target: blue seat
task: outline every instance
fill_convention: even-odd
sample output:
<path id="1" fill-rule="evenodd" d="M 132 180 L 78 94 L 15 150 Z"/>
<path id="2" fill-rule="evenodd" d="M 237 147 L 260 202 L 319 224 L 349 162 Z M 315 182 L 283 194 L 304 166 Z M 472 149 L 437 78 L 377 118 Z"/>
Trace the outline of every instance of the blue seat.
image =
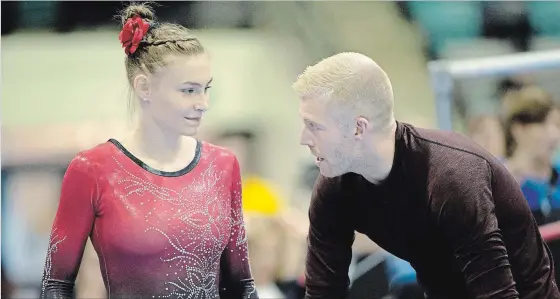
<path id="1" fill-rule="evenodd" d="M 55 1 L 19 1 L 20 8 L 21 12 L 21 22 L 23 27 L 31 27 L 38 28 L 51 27 L 55 21 L 57 17 L 57 7 L 59 3 Z"/>
<path id="2" fill-rule="evenodd" d="M 445 48 L 447 42 L 454 39 L 466 39 L 477 38 L 481 36 L 483 28 L 483 10 L 480 2 L 476 1 L 452 1 L 448 2 L 438 1 L 412 1 L 407 2 L 412 18 L 419 23 L 422 28 L 429 39 L 432 49 L 439 54 L 441 50 Z"/>
<path id="3" fill-rule="evenodd" d="M 543 36 L 560 36 L 560 1 L 527 1 L 526 6 L 527 4 L 529 22 L 538 35 Z"/>
<path id="4" fill-rule="evenodd" d="M 386 258 L 385 262 L 386 264 L 386 272 L 389 282 L 389 289 L 391 289 L 409 284 L 416 283 L 417 281 L 416 273 L 413 267 L 408 262 L 397 257 L 393 255 L 389 254 Z"/>

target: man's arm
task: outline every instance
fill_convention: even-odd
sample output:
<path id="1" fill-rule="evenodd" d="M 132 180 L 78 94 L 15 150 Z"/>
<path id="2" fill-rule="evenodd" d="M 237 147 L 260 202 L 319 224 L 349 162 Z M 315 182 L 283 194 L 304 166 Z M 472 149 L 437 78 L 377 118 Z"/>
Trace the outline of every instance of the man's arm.
<path id="1" fill-rule="evenodd" d="M 325 299 L 331 298 L 341 299 L 346 297 L 349 285 L 349 278 L 348 273 L 352 255 L 352 246 L 354 239 L 354 230 L 350 222 L 348 199 L 341 197 L 340 186 L 333 182 L 336 180 L 319 176 L 314 189 L 309 212 L 310 224 L 308 239 L 308 247 L 305 276 L 306 293 L 305 298 L 310 299 L 318 298 Z"/>
<path id="2" fill-rule="evenodd" d="M 442 182 L 435 184 L 439 187 L 432 192 L 434 203 L 434 214 L 437 219 L 437 223 L 454 252 L 458 264 L 463 273 L 469 295 L 474 299 L 515 299 L 520 298 L 516 290 L 505 245 L 500 231 L 495 213 L 495 207 L 491 189 L 492 171 L 486 161 L 481 161 L 480 165 L 469 165 L 468 171 L 456 170 L 453 174 L 441 178 Z"/>

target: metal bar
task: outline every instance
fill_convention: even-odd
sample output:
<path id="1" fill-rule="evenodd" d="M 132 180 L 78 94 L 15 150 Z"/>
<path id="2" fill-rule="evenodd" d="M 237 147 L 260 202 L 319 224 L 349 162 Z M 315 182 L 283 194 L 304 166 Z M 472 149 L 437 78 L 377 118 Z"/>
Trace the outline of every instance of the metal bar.
<path id="1" fill-rule="evenodd" d="M 445 130 L 453 130 L 453 91 L 454 85 L 453 78 L 443 69 L 436 69 L 434 68 L 431 74 L 432 87 L 435 93 L 437 123 L 439 128 Z"/>
<path id="2" fill-rule="evenodd" d="M 553 50 L 549 51 L 544 51 L 520 53 L 500 56 L 460 60 L 439 60 L 428 62 L 428 68 L 436 98 L 436 115 L 439 128 L 446 130 L 453 130 L 453 96 L 454 80 L 459 79 L 474 78 L 488 76 L 505 76 L 528 72 L 560 68 L 560 50 Z"/>
<path id="3" fill-rule="evenodd" d="M 430 71 L 435 70 L 439 71 L 443 70 L 448 73 L 454 78 L 458 79 L 500 75 L 510 75 L 524 72 L 548 69 L 560 68 L 560 50 L 552 50 L 550 51 L 526 52 L 500 56 L 451 61 L 447 60 L 440 60 L 429 62 L 428 67 Z"/>

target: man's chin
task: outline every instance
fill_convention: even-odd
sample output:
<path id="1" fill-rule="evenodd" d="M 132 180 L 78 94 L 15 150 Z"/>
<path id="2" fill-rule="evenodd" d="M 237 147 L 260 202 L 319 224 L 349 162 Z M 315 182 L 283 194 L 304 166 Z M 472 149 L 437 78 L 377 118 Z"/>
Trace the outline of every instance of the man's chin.
<path id="1" fill-rule="evenodd" d="M 320 168 L 320 171 L 321 175 L 327 178 L 332 178 L 340 176 L 344 174 L 345 172 L 338 171 L 334 171 L 331 169 L 324 169 Z"/>

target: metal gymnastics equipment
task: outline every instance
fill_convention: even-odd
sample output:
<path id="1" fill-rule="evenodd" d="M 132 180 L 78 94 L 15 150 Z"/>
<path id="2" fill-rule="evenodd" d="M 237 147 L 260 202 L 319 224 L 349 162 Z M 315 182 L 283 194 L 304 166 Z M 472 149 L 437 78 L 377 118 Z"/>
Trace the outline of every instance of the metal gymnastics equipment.
<path id="1" fill-rule="evenodd" d="M 436 60 L 428 63 L 428 69 L 430 74 L 432 86 L 435 92 L 436 102 L 436 113 L 438 128 L 446 130 L 453 130 L 453 92 L 455 87 L 454 79 L 461 79 L 478 78 L 488 76 L 508 76 L 527 72 L 531 72 L 552 69 L 560 69 L 560 50 L 547 50 L 549 51 L 527 52 L 507 55 L 461 60 Z"/>

